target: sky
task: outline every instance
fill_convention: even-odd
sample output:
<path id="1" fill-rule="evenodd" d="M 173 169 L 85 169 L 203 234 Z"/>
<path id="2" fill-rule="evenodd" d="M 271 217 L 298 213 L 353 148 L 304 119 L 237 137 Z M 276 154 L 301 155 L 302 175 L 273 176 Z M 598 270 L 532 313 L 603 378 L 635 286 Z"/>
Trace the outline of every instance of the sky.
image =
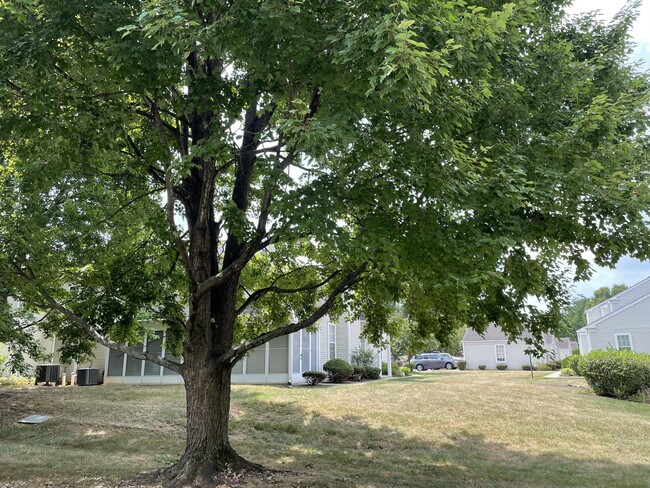
<path id="1" fill-rule="evenodd" d="M 630 286 L 650 276 L 650 262 L 642 262 L 626 256 L 613 269 L 594 267 L 595 271 L 590 280 L 586 282 L 576 282 L 573 293 L 577 296 L 590 296 L 599 287 L 622 283 Z M 643 61 L 645 69 L 650 70 L 650 0 L 643 0 L 639 10 L 640 14 L 633 27 L 632 35 L 637 45 L 631 58 L 635 61 Z M 609 20 L 626 4 L 626 0 L 575 0 L 568 13 L 576 13 L 599 10 L 604 20 Z"/>

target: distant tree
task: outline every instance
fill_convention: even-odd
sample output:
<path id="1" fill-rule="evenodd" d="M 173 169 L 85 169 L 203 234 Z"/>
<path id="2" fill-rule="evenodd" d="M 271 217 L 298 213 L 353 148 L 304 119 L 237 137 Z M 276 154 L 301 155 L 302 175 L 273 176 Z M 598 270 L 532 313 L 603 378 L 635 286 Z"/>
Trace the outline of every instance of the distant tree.
<path id="1" fill-rule="evenodd" d="M 580 297 L 573 300 L 567 308 L 563 315 L 561 323 L 561 332 L 576 340 L 576 331 L 586 325 L 586 311 L 590 308 L 598 304 L 627 289 L 626 284 L 614 284 L 611 288 L 606 286 L 597 289 L 590 298 Z"/>
<path id="2" fill-rule="evenodd" d="M 401 308 L 400 311 L 395 313 L 390 319 L 391 347 L 391 353 L 394 358 L 405 356 L 409 359 L 416 354 L 423 352 L 443 350 L 455 355 L 460 354 L 461 350 L 461 342 L 464 331 L 464 328 L 457 329 L 451 333 L 441 337 L 437 337 L 435 333 L 427 332 L 425 328 L 415 320 L 407 316 Z"/>

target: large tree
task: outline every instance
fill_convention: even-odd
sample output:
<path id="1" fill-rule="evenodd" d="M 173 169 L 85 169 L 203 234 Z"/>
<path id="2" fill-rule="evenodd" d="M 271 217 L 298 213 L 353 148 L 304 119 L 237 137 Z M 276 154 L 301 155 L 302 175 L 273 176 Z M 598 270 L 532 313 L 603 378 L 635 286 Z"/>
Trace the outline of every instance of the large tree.
<path id="1" fill-rule="evenodd" d="M 398 1 L 248 0 L 0 0 L 0 269 L 3 293 L 21 303 L 26 311 L 44 314 L 36 325 L 62 339 L 67 359 L 90 353 L 94 341 L 177 371 L 184 378 L 187 400 L 187 448 L 179 462 L 165 474 L 171 486 L 200 476 L 208 478 L 224 467 L 254 467 L 235 453 L 227 438 L 231 369 L 248 351 L 270 340 L 313 325 L 321 316 L 348 308 L 366 316 L 368 338 L 379 340 L 394 302 L 401 302 L 427 333 L 446 334 L 466 323 L 482 331 L 493 320 L 514 337 L 526 327 L 537 337 L 558 323 L 565 290 L 561 263 L 570 262 L 584 278 L 589 268 L 581 253 L 591 249 L 598 263 L 612 263 L 627 252 L 642 258 L 648 256 L 648 78 L 627 63 L 632 10 L 625 11 L 610 25 L 599 24 L 592 15 L 568 20 L 562 12 L 567 0 Z M 177 347 L 183 363 L 122 345 L 137 342 L 148 319 L 166 322 L 170 348 Z M 530 305 L 531 296 L 546 304 L 541 308 Z"/>

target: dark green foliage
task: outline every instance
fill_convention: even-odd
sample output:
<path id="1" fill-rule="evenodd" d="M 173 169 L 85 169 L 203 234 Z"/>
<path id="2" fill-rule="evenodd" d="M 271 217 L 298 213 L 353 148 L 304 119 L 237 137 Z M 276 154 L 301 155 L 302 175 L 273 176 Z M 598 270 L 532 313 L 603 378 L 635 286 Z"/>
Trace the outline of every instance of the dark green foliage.
<path id="1" fill-rule="evenodd" d="M 496 367 L 497 370 L 501 370 L 502 371 L 506 369 L 507 369 L 507 364 L 497 364 Z"/>
<path id="2" fill-rule="evenodd" d="M 458 360 L 457 362 L 457 366 L 459 370 L 464 370 L 466 369 L 467 361 L 463 360 Z"/>
<path id="3" fill-rule="evenodd" d="M 531 368 L 530 364 L 523 364 L 522 366 L 522 370 L 526 371 L 530 371 L 531 369 Z M 534 365 L 533 366 L 533 370 L 535 371 L 539 369 L 538 366 Z"/>
<path id="4" fill-rule="evenodd" d="M 227 365 L 275 337 L 307 328 L 329 311 L 336 317 L 348 304 L 353 314 L 366 317 L 366 339 L 379 345 L 391 328 L 392 303 L 403 303 L 412 336 L 446 342 L 468 323 L 481 332 L 496 321 L 512 338 L 527 328 L 539 344 L 543 333 L 557 327 L 566 304 L 566 262 L 584 279 L 591 265 L 581 256 L 589 249 L 598 265 L 614 263 L 623 255 L 649 257 L 649 79 L 627 64 L 632 8 L 605 26 L 589 16 L 578 20 L 563 17 L 564 2 L 480 2 L 476 9 L 461 1 L 288 2 L 284 0 L 199 1 L 0 1 L 0 302 L 11 298 L 24 304 L 20 322 L 0 323 L 0 333 L 17 348 L 32 352 L 21 328 L 30 314 L 44 317 L 37 326 L 61 340 L 66 360 L 88 355 L 94 340 L 118 349 L 123 342 L 136 343 L 145 323 L 165 322 L 170 347 L 184 363 L 147 354 L 149 361 L 184 372 L 187 378 L 213 374 L 214 364 Z M 191 446 L 179 472 L 198 471 L 215 459 Z M 188 440 L 209 445 L 202 433 L 215 431 L 226 446 L 227 418 L 214 428 L 188 426 Z M 187 417 L 206 424 L 215 416 L 196 413 Z M 226 381 L 214 395 L 222 400 L 231 393 Z M 127 348 L 130 357 L 144 354 Z"/>
<path id="5" fill-rule="evenodd" d="M 609 350 L 605 351 L 594 351 L 580 358 L 580 371 L 596 394 L 603 396 L 608 396 L 623 399 L 628 398 L 638 393 L 642 390 L 650 387 L 650 354 L 638 353 L 626 350 Z"/>
<path id="6" fill-rule="evenodd" d="M 486 369 L 486 365 L 480 364 L 482 365 L 478 365 L 478 369 L 480 370 L 484 370 Z"/>
<path id="7" fill-rule="evenodd" d="M 351 377 L 354 372 L 354 368 L 348 363 L 342 359 L 337 358 L 327 361 L 323 366 L 323 370 L 327 372 L 329 381 L 335 383 L 339 383 L 343 382 L 347 380 Z"/>
<path id="8" fill-rule="evenodd" d="M 380 368 L 374 367 L 369 367 L 371 368 L 366 368 L 366 378 L 371 380 L 375 380 L 380 378 L 381 371 Z"/>
<path id="9" fill-rule="evenodd" d="M 553 370 L 556 370 L 561 369 L 562 365 L 560 361 L 547 361 L 545 364 L 550 368 Z"/>
<path id="10" fill-rule="evenodd" d="M 303 372 L 302 376 L 305 380 L 308 385 L 312 386 L 322 382 L 327 378 L 327 374 L 323 372 L 319 371 L 307 371 Z"/>
<path id="11" fill-rule="evenodd" d="M 577 375 L 582 375 L 580 368 L 581 356 L 578 349 L 577 353 L 575 350 L 573 355 L 566 358 L 562 360 L 562 368 L 569 368 L 573 370 Z"/>
<path id="12" fill-rule="evenodd" d="M 381 374 L 385 376 L 388 375 L 388 365 L 386 361 L 382 361 L 381 370 Z"/>
<path id="13" fill-rule="evenodd" d="M 537 370 L 542 371 L 553 371 L 556 369 L 555 368 L 554 364 L 545 363 L 541 363 L 537 368 Z"/>
<path id="14" fill-rule="evenodd" d="M 411 376 L 412 374 L 412 370 L 407 366 L 403 366 L 399 367 L 399 372 L 400 370 L 401 375 L 406 376 Z"/>
<path id="15" fill-rule="evenodd" d="M 360 381 L 365 378 L 365 367 L 352 364 L 353 370 L 353 372 L 351 376 L 350 375 L 350 380 L 355 381 Z"/>

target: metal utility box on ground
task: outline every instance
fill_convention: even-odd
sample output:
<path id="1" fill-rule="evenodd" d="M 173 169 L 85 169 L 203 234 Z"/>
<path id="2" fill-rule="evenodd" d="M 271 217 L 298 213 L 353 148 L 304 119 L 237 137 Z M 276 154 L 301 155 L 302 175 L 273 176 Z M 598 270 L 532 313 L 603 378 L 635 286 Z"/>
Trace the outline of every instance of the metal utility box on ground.
<path id="1" fill-rule="evenodd" d="M 36 377 L 35 384 L 42 383 L 44 382 L 46 385 L 50 385 L 50 383 L 57 383 L 59 379 L 60 365 L 56 364 L 45 364 L 41 365 L 36 365 Z"/>
<path id="2" fill-rule="evenodd" d="M 95 368 L 78 368 L 77 371 L 77 375 L 76 382 L 78 386 L 84 386 L 99 385 L 99 369 Z"/>

